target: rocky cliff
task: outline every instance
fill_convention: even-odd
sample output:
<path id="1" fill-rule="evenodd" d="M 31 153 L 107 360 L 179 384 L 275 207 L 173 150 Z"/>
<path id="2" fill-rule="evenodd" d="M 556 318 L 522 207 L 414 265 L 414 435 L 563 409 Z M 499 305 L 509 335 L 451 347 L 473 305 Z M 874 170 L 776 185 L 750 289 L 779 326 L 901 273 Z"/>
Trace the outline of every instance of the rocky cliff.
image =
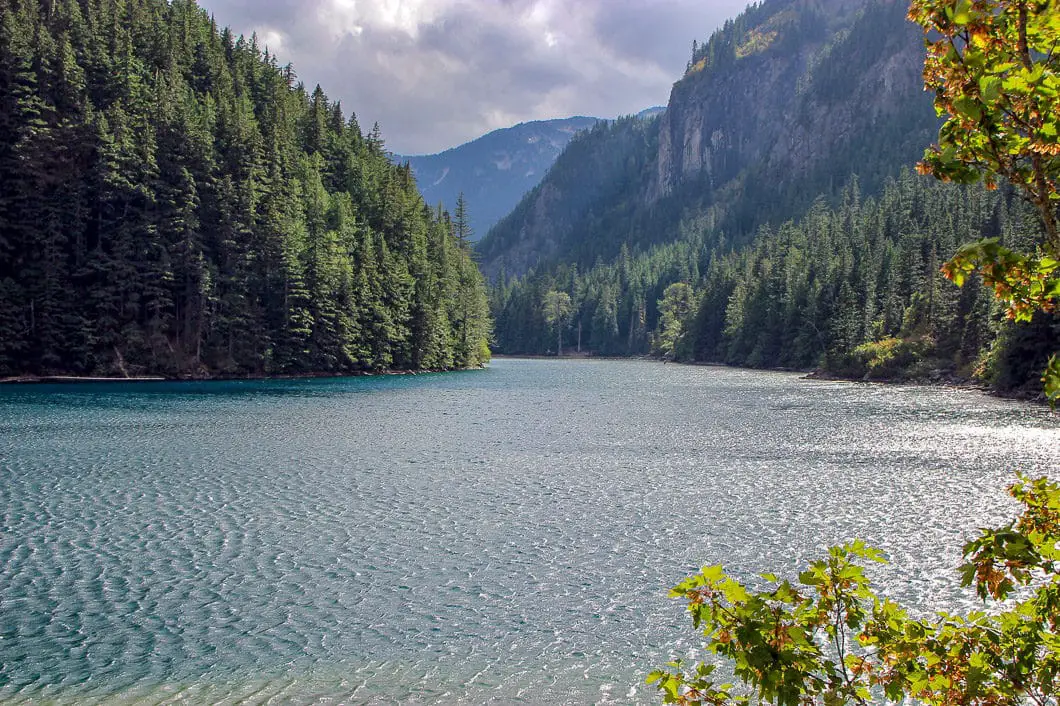
<path id="1" fill-rule="evenodd" d="M 937 122 L 921 81 L 923 46 L 917 28 L 906 20 L 903 0 L 770 0 L 750 8 L 696 48 L 685 75 L 674 86 L 666 111 L 655 121 L 648 153 L 640 152 L 638 140 L 625 156 L 602 158 L 592 153 L 632 142 L 601 133 L 595 144 L 578 146 L 591 162 L 618 164 L 621 175 L 594 170 L 573 181 L 562 170 L 577 168 L 565 154 L 544 182 L 480 244 L 484 268 L 490 274 L 518 274 L 540 263 L 571 261 L 583 266 L 614 257 L 623 244 L 635 248 L 676 239 L 690 229 L 724 231 L 731 242 L 747 236 L 761 223 L 789 218 L 818 196 L 833 194 L 856 173 L 867 191 L 876 188 L 884 178 L 913 163 L 933 138 Z"/>
<path id="2" fill-rule="evenodd" d="M 930 106 L 921 89 L 922 49 L 918 29 L 904 20 L 905 3 L 895 0 L 866 3 L 859 0 L 834 0 L 828 3 L 766 3 L 759 12 L 765 15 L 742 32 L 731 57 L 717 59 L 717 64 L 695 66 L 674 86 L 669 107 L 662 119 L 654 177 L 644 197 L 651 202 L 668 195 L 684 181 L 706 177 L 709 184 L 717 188 L 754 164 L 774 174 L 802 177 L 850 148 L 872 150 L 871 130 L 888 128 L 890 121 L 901 120 L 911 101 L 924 111 L 920 125 L 930 125 Z M 924 144 L 912 146 L 905 139 L 888 147 L 915 156 Z"/>

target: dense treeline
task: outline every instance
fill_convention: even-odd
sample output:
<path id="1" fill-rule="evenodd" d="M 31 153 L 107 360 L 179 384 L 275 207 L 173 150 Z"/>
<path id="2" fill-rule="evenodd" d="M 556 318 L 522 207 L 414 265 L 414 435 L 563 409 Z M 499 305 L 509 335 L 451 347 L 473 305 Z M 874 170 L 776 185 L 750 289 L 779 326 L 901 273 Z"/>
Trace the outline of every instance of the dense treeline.
<path id="1" fill-rule="evenodd" d="M 425 207 L 408 167 L 390 164 L 377 126 L 367 134 L 318 88 L 307 93 L 292 70 L 249 39 L 222 30 L 191 0 L 0 0 L 0 374 L 59 373 L 206 375 L 360 371 L 394 368 L 445 368 L 478 365 L 488 357 L 489 318 L 484 283 L 458 233 L 465 229 L 445 212 Z"/>
<path id="2" fill-rule="evenodd" d="M 803 369 L 820 367 L 845 375 L 878 377 L 981 374 L 1002 390 L 1035 385 L 1049 354 L 1060 342 L 1060 318 L 1043 316 L 1027 327 L 1005 323 L 991 292 L 980 286 L 955 287 L 940 274 L 939 267 L 963 243 L 994 236 L 1013 247 L 1031 251 L 1042 235 L 1032 208 L 1010 193 L 942 184 L 907 173 L 888 183 L 877 198 L 861 198 L 856 181 L 844 190 L 841 202 L 833 207 L 819 199 L 800 220 L 760 229 L 751 245 L 733 250 L 707 230 L 686 232 L 679 241 L 632 256 L 626 251 L 611 264 L 600 264 L 584 273 L 568 267 L 500 284 L 493 292 L 499 349 L 511 353 L 542 353 L 555 350 L 556 332 L 541 315 L 541 298 L 550 290 L 566 291 L 572 297 L 572 314 L 564 323 L 563 339 L 597 355 L 658 354 L 682 360 Z"/>

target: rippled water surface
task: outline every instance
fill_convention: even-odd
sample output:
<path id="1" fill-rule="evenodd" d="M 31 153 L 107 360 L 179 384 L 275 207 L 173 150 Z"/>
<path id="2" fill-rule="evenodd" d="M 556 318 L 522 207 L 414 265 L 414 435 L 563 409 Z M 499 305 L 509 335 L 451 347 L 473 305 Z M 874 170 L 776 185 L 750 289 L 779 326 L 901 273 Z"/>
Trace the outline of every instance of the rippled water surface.
<path id="1" fill-rule="evenodd" d="M 652 702 L 642 680 L 647 670 L 697 645 L 678 604 L 666 598 L 666 589 L 700 564 L 723 563 L 737 572 L 790 571 L 829 544 L 859 536 L 886 550 L 894 564 L 875 575 L 886 592 L 926 609 L 963 600 L 954 575 L 959 542 L 974 529 L 1013 514 L 1002 490 L 1016 469 L 1060 476 L 1060 418 L 1046 409 L 963 391 L 804 381 L 793 375 L 631 362 L 500 361 L 484 372 L 341 380 L 0 388 L 0 697 L 1 701 L 250 703 L 421 702 Z"/>

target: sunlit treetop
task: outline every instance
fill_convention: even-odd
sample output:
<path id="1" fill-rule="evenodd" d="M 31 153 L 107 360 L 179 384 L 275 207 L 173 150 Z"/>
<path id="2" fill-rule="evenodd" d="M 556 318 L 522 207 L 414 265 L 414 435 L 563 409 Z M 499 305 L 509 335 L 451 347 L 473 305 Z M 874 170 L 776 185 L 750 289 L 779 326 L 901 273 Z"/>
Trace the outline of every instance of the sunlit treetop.
<path id="1" fill-rule="evenodd" d="M 983 179 L 988 188 L 996 188 L 999 178 L 1009 180 L 1037 208 L 1046 236 L 1036 253 L 1021 253 L 1006 248 L 996 239 L 965 245 L 943 269 L 944 274 L 960 286 L 971 272 L 979 272 L 1014 321 L 1030 321 L 1036 313 L 1060 311 L 1060 43 L 1060 0 L 912 0 L 908 18 L 924 27 L 927 50 L 924 73 L 925 88 L 936 92 L 936 111 L 947 119 L 940 130 L 938 144 L 928 149 L 918 170 L 946 181 L 969 184 Z M 1060 356 L 1053 356 L 1043 377 L 1045 395 L 1054 403 L 1060 400 Z"/>
<path id="2" fill-rule="evenodd" d="M 948 119 L 940 131 L 939 144 L 928 151 L 919 169 L 947 181 L 971 183 L 982 179 L 992 189 L 1000 176 L 1022 189 L 1039 211 L 1048 235 L 1048 244 L 1054 251 L 1060 247 L 1057 211 L 1060 199 L 1060 7 L 1055 0 L 913 0 L 908 17 L 925 28 L 928 51 L 924 69 L 925 87 L 936 92 L 936 110 Z"/>

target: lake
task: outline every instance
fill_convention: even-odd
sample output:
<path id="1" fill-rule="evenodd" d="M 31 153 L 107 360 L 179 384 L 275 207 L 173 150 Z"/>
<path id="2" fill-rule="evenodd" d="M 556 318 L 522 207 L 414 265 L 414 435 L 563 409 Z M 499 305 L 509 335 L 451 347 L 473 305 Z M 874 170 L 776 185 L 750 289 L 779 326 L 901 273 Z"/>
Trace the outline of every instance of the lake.
<path id="1" fill-rule="evenodd" d="M 992 398 L 973 391 L 801 380 L 797 375 L 629 361 L 504 360 L 478 372 L 347 379 L 0 387 L 0 700 L 5 702 L 372 703 L 655 703 L 643 675 L 700 644 L 678 602 L 666 598 L 668 588 L 701 565 L 719 563 L 746 577 L 767 570 L 789 575 L 828 545 L 858 537 L 886 551 L 893 564 L 872 573 L 884 592 L 923 609 L 971 604 L 955 575 L 961 541 L 975 530 L 1015 514 L 1003 489 L 1017 470 L 1060 477 L 1060 416 L 1043 407 Z"/>

